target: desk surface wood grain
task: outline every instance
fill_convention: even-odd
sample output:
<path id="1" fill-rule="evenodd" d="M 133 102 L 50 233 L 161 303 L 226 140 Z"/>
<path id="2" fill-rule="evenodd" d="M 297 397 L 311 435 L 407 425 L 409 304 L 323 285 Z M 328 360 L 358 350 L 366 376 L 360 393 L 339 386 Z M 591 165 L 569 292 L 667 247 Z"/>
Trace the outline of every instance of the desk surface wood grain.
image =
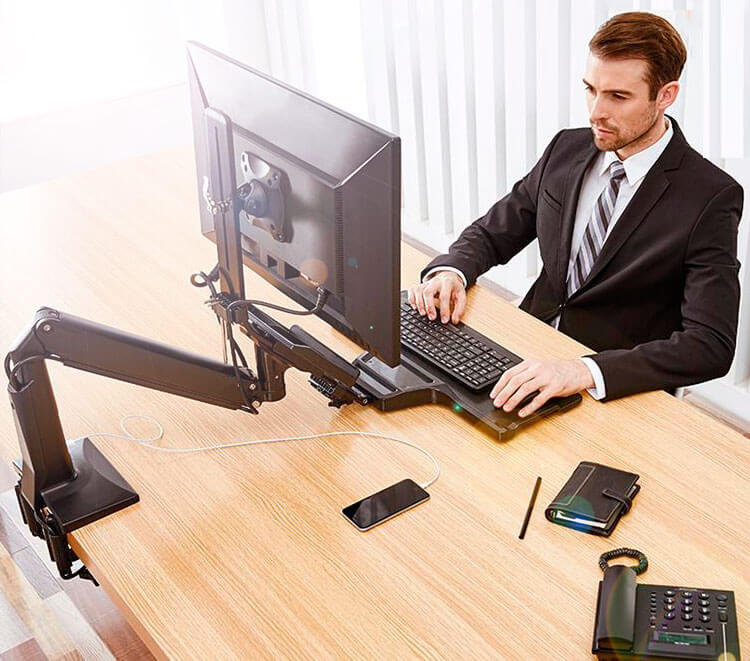
<path id="1" fill-rule="evenodd" d="M 602 405 L 587 396 L 578 408 L 534 425 L 504 444 L 450 408 L 433 405 L 384 414 L 372 408 L 331 409 L 300 372 L 287 371 L 287 398 L 262 407 L 258 417 L 229 411 L 50 364 L 49 368 L 66 436 L 73 439 L 96 431 L 117 432 L 122 415 L 136 413 L 155 416 L 165 426 L 164 446 L 204 446 L 233 441 L 349 430 L 368 430 L 409 439 L 434 453 L 443 471 L 427 503 L 363 535 L 341 516 L 341 507 L 407 476 L 424 482 L 433 468 L 422 454 L 390 441 L 349 436 L 183 455 L 158 453 L 124 440 L 100 437 L 93 440 L 140 494 L 141 503 L 73 533 L 72 544 L 153 652 L 162 657 L 435 657 L 589 659 L 601 552 L 624 545 L 644 550 L 651 564 L 643 582 L 735 590 L 742 645 L 748 652 L 750 620 L 748 442 L 742 436 L 665 393 L 649 393 Z M 199 231 L 197 187 L 190 149 L 136 159 L 1 195 L 0 347 L 8 347 L 42 304 L 214 357 L 221 356 L 217 322 L 203 303 L 205 292 L 189 286 L 188 275 L 215 264 L 215 248 Z M 582 534 L 546 522 L 543 511 L 581 459 L 600 462 L 639 473 L 642 489 L 633 508 L 609 540 Z M 586 349 L 478 286 L 470 292 L 465 321 L 522 356 L 575 357 Z M 361 350 L 319 320 L 278 316 L 281 321 L 298 322 L 350 360 Z M 8 463 L 19 453 L 9 405 L 0 406 L 0 460 Z M 414 249 L 403 246 L 402 287 L 414 282 L 426 258 Z M 286 298 L 247 270 L 247 295 L 286 304 Z M 544 480 L 525 540 L 517 537 L 537 474 Z M 131 431 L 145 436 L 153 430 L 137 421 Z"/>

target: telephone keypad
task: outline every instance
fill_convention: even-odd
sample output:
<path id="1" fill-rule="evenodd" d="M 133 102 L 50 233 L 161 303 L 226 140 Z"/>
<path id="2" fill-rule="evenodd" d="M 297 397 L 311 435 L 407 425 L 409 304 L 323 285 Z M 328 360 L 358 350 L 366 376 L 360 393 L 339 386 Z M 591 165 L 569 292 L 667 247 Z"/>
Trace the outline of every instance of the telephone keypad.
<path id="1" fill-rule="evenodd" d="M 730 626 L 734 636 L 734 621 L 730 622 L 729 609 L 734 607 L 728 594 L 698 589 L 688 589 L 648 585 L 641 598 L 644 606 L 648 603 L 647 615 L 643 613 L 642 627 L 646 630 L 652 632 L 649 647 L 663 645 L 666 638 L 657 639 L 652 637 L 670 635 L 692 637 L 696 641 L 700 641 L 700 636 L 707 636 L 705 648 L 697 642 L 689 643 L 689 649 L 697 655 L 696 659 L 708 659 L 710 655 L 721 649 L 723 637 L 716 632 L 725 632 L 724 627 Z M 684 648 L 678 649 L 681 653 Z"/>

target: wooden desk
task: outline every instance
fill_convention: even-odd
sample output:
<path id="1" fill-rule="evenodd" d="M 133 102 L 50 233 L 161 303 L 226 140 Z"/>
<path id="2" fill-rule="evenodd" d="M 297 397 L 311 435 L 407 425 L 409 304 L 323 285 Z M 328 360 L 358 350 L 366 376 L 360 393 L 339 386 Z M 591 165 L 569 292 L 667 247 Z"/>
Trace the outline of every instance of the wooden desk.
<path id="1" fill-rule="evenodd" d="M 433 467 L 420 453 L 387 441 L 345 437 L 188 455 L 165 455 L 106 437 L 94 440 L 142 497 L 139 504 L 73 533 L 71 543 L 155 654 L 173 657 L 407 657 L 589 659 L 600 553 L 622 545 L 646 551 L 651 565 L 643 582 L 734 589 L 738 603 L 742 648 L 750 654 L 750 621 L 748 445 L 743 437 L 663 392 L 602 404 L 588 398 L 573 411 L 537 424 L 503 444 L 446 408 L 427 406 L 388 414 L 356 406 L 332 410 L 299 372 L 287 373 L 288 398 L 262 407 L 260 416 L 232 412 L 61 367 L 49 364 L 65 432 L 70 439 L 95 431 L 116 431 L 122 414 L 151 414 L 165 425 L 167 446 L 206 445 L 235 440 L 352 429 L 372 430 L 413 440 L 435 454 L 443 470 L 430 502 L 367 533 L 358 533 L 340 514 L 341 507 L 402 478 L 427 479 Z M 189 149 L 142 158 L 0 196 L 2 230 L 0 347 L 6 348 L 43 304 L 208 355 L 220 357 L 218 325 L 203 304 L 204 292 L 188 285 L 189 273 L 214 266 L 216 247 L 199 234 L 196 182 Z M 635 507 L 609 540 L 578 533 L 545 522 L 543 510 L 583 458 L 639 472 L 642 486 Z M 583 347 L 477 286 L 470 294 L 466 321 L 522 356 L 571 357 L 583 354 Z M 8 463 L 19 453 L 9 405 L 0 405 L 0 459 Z M 315 318 L 302 324 L 349 359 L 361 350 Z M 525 541 L 517 538 L 536 475 L 544 479 Z M 248 270 L 248 295 L 284 303 L 285 298 Z M 402 283 L 414 282 L 425 258 L 404 245 Z"/>

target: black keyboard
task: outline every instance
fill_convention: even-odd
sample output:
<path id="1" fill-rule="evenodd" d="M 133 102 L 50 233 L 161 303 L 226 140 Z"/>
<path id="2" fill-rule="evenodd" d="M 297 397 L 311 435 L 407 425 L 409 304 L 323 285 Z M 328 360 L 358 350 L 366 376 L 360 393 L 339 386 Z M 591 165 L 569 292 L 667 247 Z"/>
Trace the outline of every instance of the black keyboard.
<path id="1" fill-rule="evenodd" d="M 401 342 L 403 346 L 446 373 L 472 391 L 481 391 L 496 383 L 504 371 L 521 362 L 519 357 L 462 323 L 455 325 L 449 322 L 443 325 L 438 316 L 433 322 L 426 316 L 422 316 L 407 303 L 401 302 Z"/>

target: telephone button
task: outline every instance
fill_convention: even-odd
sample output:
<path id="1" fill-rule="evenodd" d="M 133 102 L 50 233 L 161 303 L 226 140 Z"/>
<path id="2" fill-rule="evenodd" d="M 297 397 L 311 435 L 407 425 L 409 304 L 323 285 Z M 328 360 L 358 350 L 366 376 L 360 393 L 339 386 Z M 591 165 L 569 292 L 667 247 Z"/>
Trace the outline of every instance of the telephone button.
<path id="1" fill-rule="evenodd" d="M 708 607 L 710 605 L 710 601 L 706 599 L 702 599 L 701 601 L 700 599 L 700 606 L 704 607 Z"/>
<path id="2" fill-rule="evenodd" d="M 684 598 L 680 600 L 683 605 L 691 605 L 693 602 L 693 600 L 689 598 Z"/>
<path id="3" fill-rule="evenodd" d="M 682 608 L 683 613 L 691 613 L 693 609 L 693 607 L 689 605 L 684 605 Z"/>
<path id="4" fill-rule="evenodd" d="M 666 604 L 665 606 L 665 610 L 668 611 L 672 611 L 677 607 L 673 604 Z"/>
<path id="5" fill-rule="evenodd" d="M 727 601 L 728 597 L 727 595 L 722 593 L 717 595 L 717 599 L 720 601 Z"/>
<path id="6" fill-rule="evenodd" d="M 728 620 L 728 616 L 726 612 L 724 611 L 720 611 L 718 615 L 719 621 L 722 622 L 727 622 Z"/>
<path id="7" fill-rule="evenodd" d="M 683 591 L 682 594 L 683 597 L 688 598 L 692 597 L 693 593 L 690 591 Z"/>
<path id="8" fill-rule="evenodd" d="M 685 621 L 689 621 L 692 620 L 692 614 L 690 613 L 683 613 L 682 615 L 682 619 Z"/>
<path id="9" fill-rule="evenodd" d="M 672 590 L 666 590 L 664 593 L 666 597 L 673 597 L 675 596 L 675 592 Z"/>
<path id="10" fill-rule="evenodd" d="M 709 622 L 711 619 L 710 615 L 703 614 L 700 616 L 700 620 L 703 622 Z"/>
<path id="11" fill-rule="evenodd" d="M 703 592 L 702 591 L 699 595 L 700 599 L 705 600 L 709 599 L 710 597 L 709 593 Z"/>
<path id="12" fill-rule="evenodd" d="M 711 609 L 705 606 L 701 606 L 699 610 L 701 614 L 709 614 Z"/>
<path id="13" fill-rule="evenodd" d="M 670 620 L 675 618 L 676 614 L 674 611 L 667 611 L 664 616 L 665 618 Z"/>
<path id="14" fill-rule="evenodd" d="M 673 604 L 675 601 L 674 597 L 665 597 L 664 600 L 665 603 L 669 604 Z"/>

